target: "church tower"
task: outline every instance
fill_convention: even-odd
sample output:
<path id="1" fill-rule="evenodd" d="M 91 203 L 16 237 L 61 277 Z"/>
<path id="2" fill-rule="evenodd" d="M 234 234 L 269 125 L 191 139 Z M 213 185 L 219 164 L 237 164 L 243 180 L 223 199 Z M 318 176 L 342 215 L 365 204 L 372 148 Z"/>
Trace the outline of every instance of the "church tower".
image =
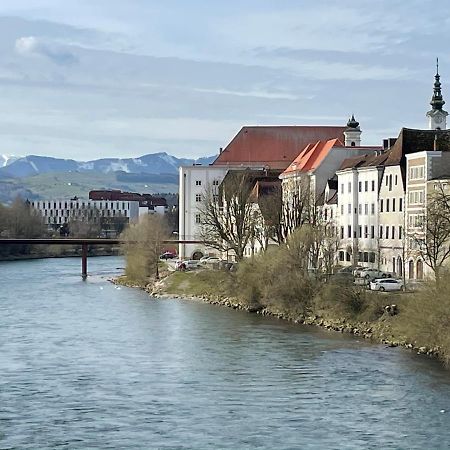
<path id="1" fill-rule="evenodd" d="M 361 130 L 359 126 L 359 122 L 356 121 L 352 113 L 352 117 L 348 121 L 346 130 L 344 132 L 345 142 L 345 146 L 361 146 Z"/>
<path id="2" fill-rule="evenodd" d="M 446 119 L 448 112 L 442 109 L 445 102 L 442 95 L 438 63 L 438 59 L 437 58 L 436 68 L 436 72 L 433 93 L 432 98 L 430 102 L 432 109 L 428 111 L 426 115 L 429 119 L 429 129 L 433 129 L 442 130 L 446 129 Z"/>

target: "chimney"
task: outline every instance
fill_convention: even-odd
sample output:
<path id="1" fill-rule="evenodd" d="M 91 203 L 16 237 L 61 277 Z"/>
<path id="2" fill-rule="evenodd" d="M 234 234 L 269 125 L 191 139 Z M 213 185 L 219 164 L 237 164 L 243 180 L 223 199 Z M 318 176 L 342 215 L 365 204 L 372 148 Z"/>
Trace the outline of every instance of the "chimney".
<path id="1" fill-rule="evenodd" d="M 220 155 L 223 151 L 223 149 L 221 146 L 219 149 L 219 153 Z"/>
<path id="2" fill-rule="evenodd" d="M 389 138 L 389 148 L 393 146 L 395 143 L 397 139 L 398 138 Z"/>
<path id="3" fill-rule="evenodd" d="M 385 151 L 391 148 L 395 143 L 397 139 L 398 138 L 385 138 L 387 139 L 383 139 L 383 150 Z"/>

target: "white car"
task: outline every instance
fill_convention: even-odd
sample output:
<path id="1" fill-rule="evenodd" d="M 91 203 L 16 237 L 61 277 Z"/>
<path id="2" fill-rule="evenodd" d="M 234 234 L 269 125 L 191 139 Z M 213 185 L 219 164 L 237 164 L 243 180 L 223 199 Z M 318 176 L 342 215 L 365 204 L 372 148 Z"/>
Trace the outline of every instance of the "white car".
<path id="1" fill-rule="evenodd" d="M 207 264 L 215 263 L 220 262 L 220 258 L 219 258 L 215 256 L 207 256 L 209 257 L 204 257 L 200 259 L 200 263 L 204 265 Z"/>
<path id="2" fill-rule="evenodd" d="M 385 272 L 377 269 L 367 268 L 361 271 L 359 277 L 364 278 L 367 280 L 374 280 L 380 278 L 391 278 L 392 276 L 389 272 Z"/>
<path id="3" fill-rule="evenodd" d="M 397 291 L 404 290 L 404 285 L 402 280 L 398 280 L 393 278 L 384 278 L 378 279 L 373 280 L 370 284 L 370 289 L 374 291 Z"/>

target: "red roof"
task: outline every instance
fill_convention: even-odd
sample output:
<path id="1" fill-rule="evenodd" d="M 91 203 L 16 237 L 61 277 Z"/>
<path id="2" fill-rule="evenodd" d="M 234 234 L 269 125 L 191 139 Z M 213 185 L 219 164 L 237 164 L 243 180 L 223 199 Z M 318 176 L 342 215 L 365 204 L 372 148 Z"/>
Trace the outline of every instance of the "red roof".
<path id="1" fill-rule="evenodd" d="M 307 145 L 287 168 L 283 173 L 284 174 L 300 171 L 308 171 L 316 169 L 328 154 L 333 147 L 345 147 L 339 139 L 332 139 L 327 141 L 319 141 Z"/>
<path id="2" fill-rule="evenodd" d="M 249 127 L 243 127 L 217 158 L 212 165 L 234 165 L 247 164 L 251 166 L 266 166 L 275 170 L 283 170 L 287 168 L 305 146 L 309 143 L 321 140 L 338 139 L 343 141 L 346 127 L 330 126 L 253 126 Z"/>
<path id="3" fill-rule="evenodd" d="M 375 146 L 346 146 L 338 139 L 331 139 L 327 141 L 318 141 L 315 143 L 308 144 L 282 174 L 282 176 L 297 172 L 308 172 L 317 169 L 328 155 L 332 149 L 337 149 L 337 151 L 345 150 L 351 153 L 356 152 L 366 151 L 375 156 L 377 152 L 381 151 L 381 147 Z M 344 159 L 344 161 L 353 161 L 353 159 L 363 159 L 367 158 L 367 155 L 362 156 Z"/>

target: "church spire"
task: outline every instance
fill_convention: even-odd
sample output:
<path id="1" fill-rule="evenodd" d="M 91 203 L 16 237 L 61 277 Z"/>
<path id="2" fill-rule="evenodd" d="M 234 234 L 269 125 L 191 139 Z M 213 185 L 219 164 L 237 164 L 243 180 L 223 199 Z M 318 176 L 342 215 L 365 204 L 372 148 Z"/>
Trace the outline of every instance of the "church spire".
<path id="1" fill-rule="evenodd" d="M 433 90 L 433 94 L 430 103 L 432 109 L 426 113 L 429 120 L 429 129 L 433 129 L 438 130 L 446 129 L 446 118 L 449 113 L 442 109 L 445 103 L 442 95 L 441 88 L 440 76 L 439 71 L 439 62 L 436 58 L 436 72 L 434 85 Z"/>
<path id="2" fill-rule="evenodd" d="M 436 72 L 433 93 L 432 98 L 430 104 L 431 105 L 433 110 L 442 110 L 442 108 L 445 103 L 442 96 L 440 79 L 439 70 L 439 62 L 437 57 L 436 62 Z"/>

